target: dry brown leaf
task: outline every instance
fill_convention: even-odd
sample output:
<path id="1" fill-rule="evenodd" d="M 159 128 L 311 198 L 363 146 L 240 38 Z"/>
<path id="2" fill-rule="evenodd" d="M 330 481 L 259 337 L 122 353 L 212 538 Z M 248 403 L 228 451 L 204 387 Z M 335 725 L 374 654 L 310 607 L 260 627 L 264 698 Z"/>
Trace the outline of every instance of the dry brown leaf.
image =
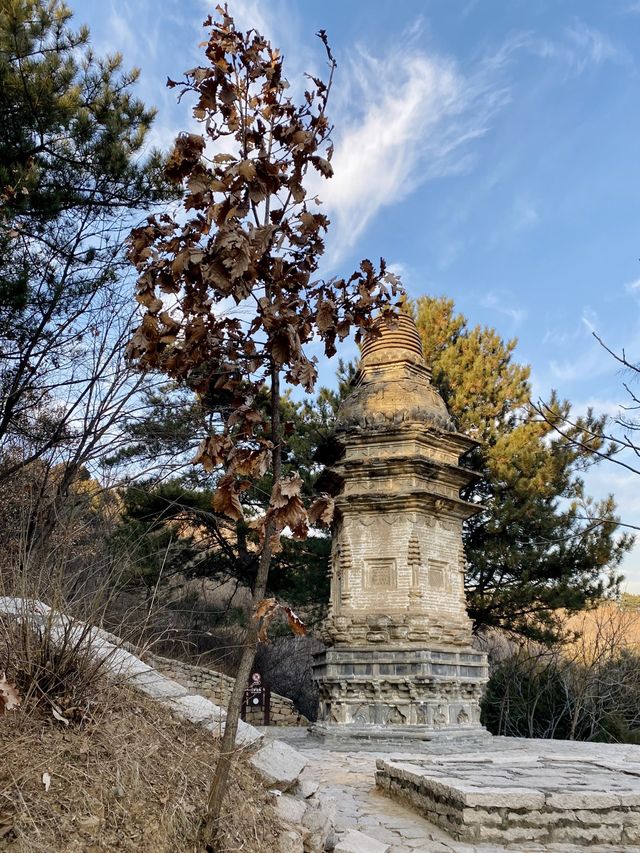
<path id="1" fill-rule="evenodd" d="M 311 157 L 311 161 L 316 169 L 326 178 L 331 178 L 333 175 L 333 168 L 329 161 L 321 157 L 316 156 Z"/>
<path id="2" fill-rule="evenodd" d="M 271 457 L 271 451 L 267 449 L 256 450 L 252 449 L 240 448 L 233 453 L 231 460 L 233 470 L 237 475 L 252 477 L 259 480 L 264 476 L 268 469 Z"/>
<path id="3" fill-rule="evenodd" d="M 310 505 L 308 512 L 309 519 L 312 524 L 319 524 L 323 526 L 330 526 L 333 520 L 335 508 L 335 503 L 333 498 L 327 494 L 323 494 Z"/>
<path id="4" fill-rule="evenodd" d="M 260 620 L 258 635 L 258 641 L 264 643 L 268 643 L 268 628 L 275 615 L 280 608 L 280 606 L 274 597 L 259 602 L 254 611 L 254 617 Z"/>
<path id="5" fill-rule="evenodd" d="M 301 478 L 297 473 L 293 472 L 287 476 L 281 479 L 275 486 L 273 492 L 272 502 L 274 506 L 285 506 L 288 500 L 300 494 L 303 483 Z"/>
<path id="6" fill-rule="evenodd" d="M 210 472 L 224 463 L 233 445 L 227 436 L 220 435 L 214 435 L 208 437 L 202 441 L 195 456 L 191 459 L 192 464 L 202 464 L 206 472 Z"/>
<path id="7" fill-rule="evenodd" d="M 213 507 L 215 511 L 223 514 L 237 521 L 244 519 L 244 512 L 238 496 L 238 487 L 233 476 L 225 475 L 218 483 L 213 499 Z"/>
<path id="8" fill-rule="evenodd" d="M 261 618 L 272 609 L 277 606 L 277 602 L 275 598 L 266 598 L 268 599 L 263 599 L 258 603 L 254 609 L 254 618 Z"/>
<path id="9" fill-rule="evenodd" d="M 306 635 L 306 626 L 289 606 L 284 606 L 283 608 L 287 616 L 288 623 L 289 627 L 294 634 L 301 636 Z"/>
<path id="10" fill-rule="evenodd" d="M 238 173 L 244 178 L 250 181 L 254 179 L 256 175 L 256 169 L 255 165 L 252 161 L 248 160 L 243 160 L 238 164 L 237 169 Z"/>
<path id="11" fill-rule="evenodd" d="M 329 299 L 325 299 L 318 302 L 317 308 L 316 319 L 319 331 L 323 333 L 335 325 L 336 319 L 336 305 L 334 301 Z"/>
<path id="12" fill-rule="evenodd" d="M 5 676 L 5 672 L 0 672 L 0 714 L 10 711 L 16 710 L 21 705 L 21 698 L 15 684 L 9 683 Z"/>

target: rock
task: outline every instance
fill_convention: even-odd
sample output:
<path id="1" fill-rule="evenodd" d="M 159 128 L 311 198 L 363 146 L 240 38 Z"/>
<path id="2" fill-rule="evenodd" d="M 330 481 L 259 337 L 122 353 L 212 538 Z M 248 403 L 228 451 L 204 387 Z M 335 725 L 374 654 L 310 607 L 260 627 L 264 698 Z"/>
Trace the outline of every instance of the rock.
<path id="1" fill-rule="evenodd" d="M 278 853 L 304 853 L 303 841 L 301 835 L 297 832 L 293 830 L 288 830 L 280 833 L 279 842 Z"/>
<path id="2" fill-rule="evenodd" d="M 276 798 L 274 806 L 275 810 L 278 815 L 284 822 L 295 825 L 301 824 L 305 813 L 307 809 L 307 805 L 306 801 L 287 794 L 283 794 Z"/>
<path id="3" fill-rule="evenodd" d="M 297 793 L 303 798 L 307 799 L 314 795 L 318 791 L 319 783 L 311 780 L 301 779 L 298 783 Z"/>
<path id="4" fill-rule="evenodd" d="M 332 827 L 330 831 L 325 840 L 324 850 L 328 853 L 334 853 L 337 841 L 335 832 L 335 828 Z"/>
<path id="5" fill-rule="evenodd" d="M 286 791 L 294 785 L 306 764 L 306 759 L 297 751 L 284 742 L 276 740 L 270 740 L 263 745 L 248 761 L 262 777 L 265 787 L 276 787 Z"/>
<path id="6" fill-rule="evenodd" d="M 238 728 L 236 738 L 236 745 L 241 746 L 248 746 L 262 740 L 263 736 L 255 727 L 241 720 L 238 722 Z"/>
<path id="7" fill-rule="evenodd" d="M 389 853 L 390 846 L 362 833 L 357 830 L 350 830 L 346 834 L 337 844 L 334 849 L 336 853 Z"/>
<path id="8" fill-rule="evenodd" d="M 302 823 L 309 834 L 305 839 L 304 848 L 307 853 L 323 853 L 323 851 L 333 849 L 334 843 L 334 827 L 335 801 L 330 797 L 318 798 L 314 796 L 305 802 L 307 806 Z"/>

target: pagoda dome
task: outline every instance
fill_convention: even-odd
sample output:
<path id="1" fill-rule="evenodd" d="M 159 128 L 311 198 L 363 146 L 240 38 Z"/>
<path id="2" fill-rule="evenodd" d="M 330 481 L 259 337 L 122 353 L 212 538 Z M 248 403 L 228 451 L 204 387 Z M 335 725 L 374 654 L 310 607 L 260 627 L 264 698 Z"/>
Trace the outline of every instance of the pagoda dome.
<path id="1" fill-rule="evenodd" d="M 374 321 L 373 332 L 366 334 L 361 346 L 361 359 L 353 390 L 341 405 L 337 415 L 336 430 L 342 432 L 357 428 L 378 430 L 393 424 L 426 424 L 440 431 L 455 432 L 455 425 L 440 394 L 432 384 L 430 370 L 425 366 L 421 338 L 413 318 L 405 313 L 388 318 L 381 316 Z"/>

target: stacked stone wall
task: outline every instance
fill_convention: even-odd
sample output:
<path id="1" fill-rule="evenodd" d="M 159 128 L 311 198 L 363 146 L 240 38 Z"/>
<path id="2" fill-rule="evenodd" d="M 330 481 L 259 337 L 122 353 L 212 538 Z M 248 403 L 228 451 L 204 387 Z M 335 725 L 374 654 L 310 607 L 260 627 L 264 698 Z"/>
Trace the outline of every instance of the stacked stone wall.
<path id="1" fill-rule="evenodd" d="M 225 674 L 203 667 L 168 658 L 148 654 L 146 658 L 148 663 L 164 675 L 184 686 L 191 694 L 204 696 L 216 704 L 227 706 L 235 680 Z M 305 726 L 309 724 L 308 719 L 300 713 L 291 699 L 271 691 L 270 704 L 270 726 Z M 264 712 L 262 708 L 256 709 L 247 706 L 245 720 L 254 725 L 263 725 Z"/>

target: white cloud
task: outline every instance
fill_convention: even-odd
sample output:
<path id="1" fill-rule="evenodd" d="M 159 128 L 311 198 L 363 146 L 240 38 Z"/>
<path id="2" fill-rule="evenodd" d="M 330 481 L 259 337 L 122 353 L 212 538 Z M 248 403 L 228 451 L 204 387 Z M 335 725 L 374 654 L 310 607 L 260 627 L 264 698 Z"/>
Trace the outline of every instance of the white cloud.
<path id="1" fill-rule="evenodd" d="M 587 306 L 583 311 L 580 320 L 583 327 L 591 334 L 597 334 L 597 329 L 596 324 L 597 320 L 597 316 L 594 310 Z"/>
<path id="2" fill-rule="evenodd" d="M 625 285 L 625 289 L 627 293 L 636 298 L 640 297 L 640 278 L 626 284 Z"/>
<path id="3" fill-rule="evenodd" d="M 628 53 L 623 47 L 616 45 L 607 35 L 579 20 L 564 30 L 563 38 L 558 40 L 530 37 L 526 42 L 529 49 L 534 53 L 544 58 L 558 61 L 565 65 L 572 74 L 580 74 L 592 65 L 599 65 L 608 61 L 621 64 L 627 64 L 630 60 Z"/>
<path id="4" fill-rule="evenodd" d="M 329 249 L 330 262 L 335 263 L 352 247 L 374 217 L 384 208 L 398 203 L 426 181 L 467 170 L 471 162 L 469 143 L 486 132 L 490 117 L 505 100 L 505 92 L 494 85 L 484 70 L 467 77 L 453 60 L 420 50 L 412 39 L 393 46 L 383 54 L 373 55 L 361 49 L 355 50 L 341 74 L 333 116 L 337 128 L 335 134 L 334 179 L 316 187 L 332 218 L 333 233 Z"/>
<path id="5" fill-rule="evenodd" d="M 268 40 L 278 45 L 274 23 L 274 16 L 268 13 L 266 5 L 260 0 L 234 0 L 229 10 L 238 29 L 245 30 L 255 29 Z M 215 9 L 216 3 L 212 3 L 211 0 L 202 0 L 201 7 L 206 15 L 211 14 L 217 19 Z"/>
<path id="6" fill-rule="evenodd" d="M 572 402 L 572 414 L 577 417 L 585 416 L 590 408 L 597 415 L 605 415 L 610 419 L 614 419 L 620 416 L 622 412 L 620 401 L 612 399 L 592 397 L 586 400 L 576 402 Z"/>
<path id="7" fill-rule="evenodd" d="M 526 316 L 526 312 L 523 308 L 514 306 L 507 304 L 508 297 L 504 292 L 497 293 L 490 291 L 481 298 L 480 303 L 483 307 L 491 309 L 509 318 L 515 326 L 520 325 Z"/>
<path id="8" fill-rule="evenodd" d="M 167 76 L 180 79 L 184 69 L 202 59 L 202 52 L 196 47 L 202 36 L 201 17 L 197 16 L 192 20 L 182 13 L 179 0 L 165 0 L 161 16 L 155 14 L 150 0 L 142 0 L 140 7 L 111 0 L 105 6 L 103 22 L 98 35 L 91 34 L 97 55 L 123 53 L 123 67 L 128 70 L 135 66 L 141 69 L 140 79 L 135 87 L 135 94 L 145 102 L 147 107 L 157 107 L 157 116 L 147 137 L 148 146 L 167 150 L 172 147 L 175 137 L 180 131 L 195 129 L 195 122 L 189 108 L 176 108 L 176 91 L 165 88 L 164 81 Z M 184 49 L 178 56 L 162 47 L 167 42 L 162 29 L 168 25 L 181 37 L 185 36 Z M 140 17 L 145 19 L 145 26 L 140 26 Z"/>
<path id="9" fill-rule="evenodd" d="M 610 367 L 607 363 L 603 352 L 592 348 L 588 353 L 583 352 L 577 353 L 575 357 L 561 360 L 551 360 L 549 365 L 551 373 L 554 379 L 565 382 L 605 375 L 611 372 Z"/>

